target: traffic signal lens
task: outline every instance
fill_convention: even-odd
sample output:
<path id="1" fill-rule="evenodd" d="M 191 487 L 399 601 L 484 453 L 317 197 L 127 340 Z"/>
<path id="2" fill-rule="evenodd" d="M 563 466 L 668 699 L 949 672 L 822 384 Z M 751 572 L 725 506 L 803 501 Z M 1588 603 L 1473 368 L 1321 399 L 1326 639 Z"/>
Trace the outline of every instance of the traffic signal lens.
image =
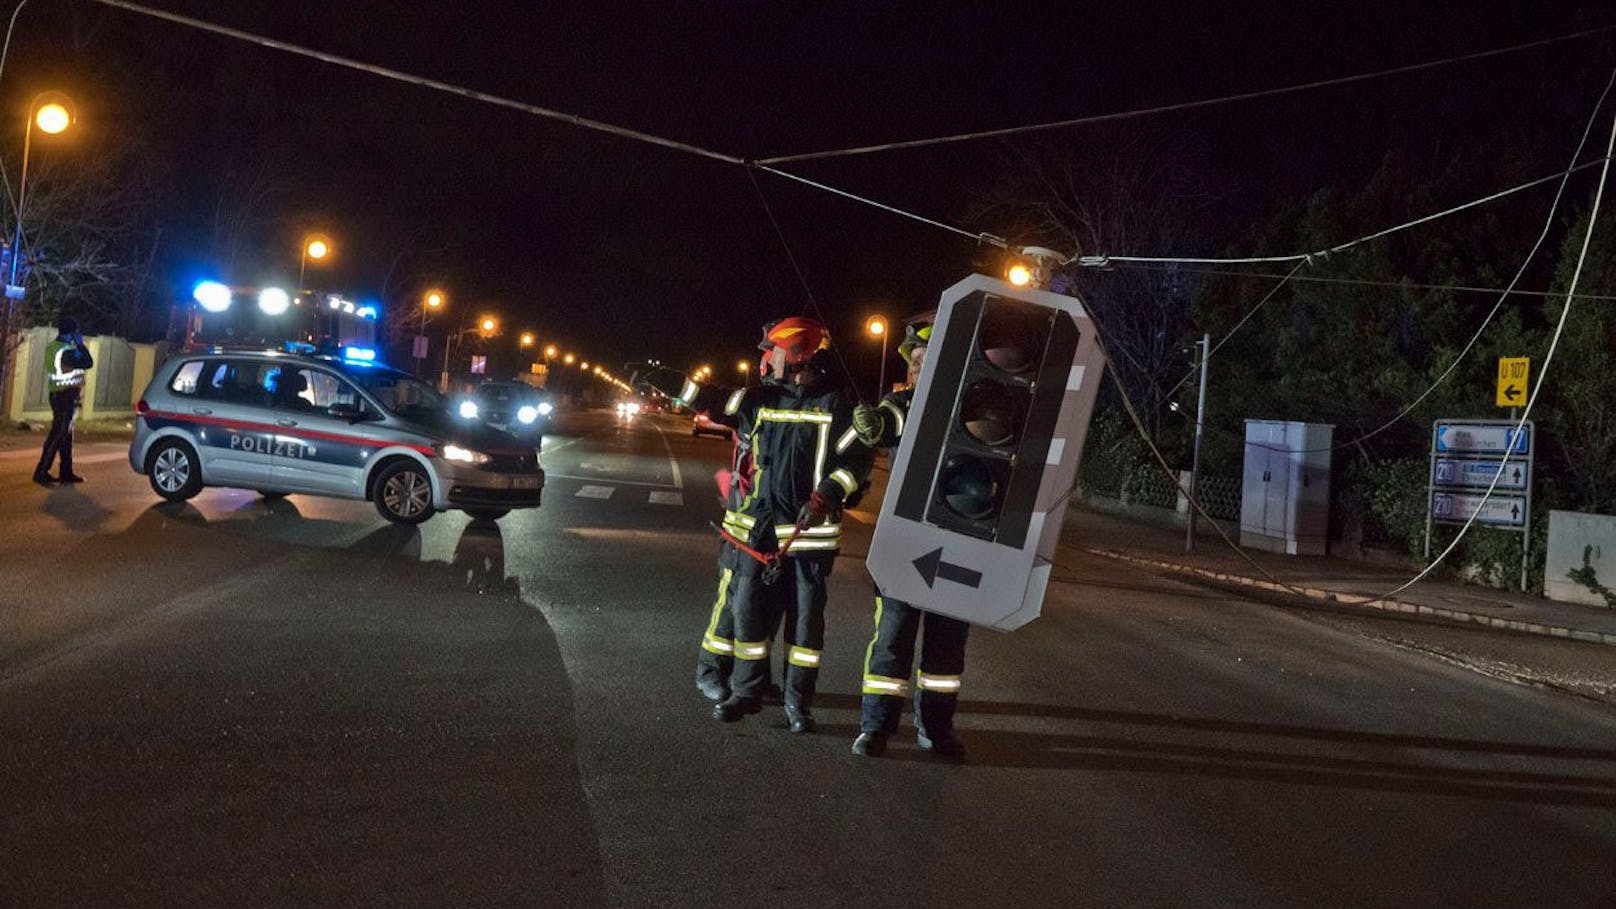
<path id="1" fill-rule="evenodd" d="M 966 455 L 957 455 L 948 459 L 939 475 L 938 493 L 944 503 L 951 511 L 968 520 L 982 520 L 990 517 L 998 510 L 1000 484 L 993 471 L 980 459 Z"/>
<path id="2" fill-rule="evenodd" d="M 1050 322 L 1049 317 L 1036 308 L 1016 306 L 999 299 L 984 312 L 979 333 L 979 344 L 983 357 L 996 368 L 1009 374 L 1019 376 L 1032 372 L 1040 362 Z"/>
<path id="3" fill-rule="evenodd" d="M 1002 384 L 988 380 L 976 382 L 966 393 L 960 406 L 960 420 L 967 433 L 978 442 L 994 448 L 1010 446 L 1016 443 L 1020 428 L 1024 420 L 1024 406 L 1020 396 Z"/>

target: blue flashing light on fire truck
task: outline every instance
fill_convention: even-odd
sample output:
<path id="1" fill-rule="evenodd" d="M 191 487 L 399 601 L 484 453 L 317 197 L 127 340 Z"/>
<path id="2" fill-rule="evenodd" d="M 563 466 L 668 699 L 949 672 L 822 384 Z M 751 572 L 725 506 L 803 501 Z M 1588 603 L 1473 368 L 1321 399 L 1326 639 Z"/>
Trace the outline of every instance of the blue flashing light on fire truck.
<path id="1" fill-rule="evenodd" d="M 279 287 L 232 286 L 206 279 L 195 286 L 187 313 L 185 332 L 185 350 L 215 347 L 250 347 L 277 349 L 289 343 L 308 344 L 320 352 L 368 362 L 377 360 L 378 307 L 331 293 L 291 292 Z"/>

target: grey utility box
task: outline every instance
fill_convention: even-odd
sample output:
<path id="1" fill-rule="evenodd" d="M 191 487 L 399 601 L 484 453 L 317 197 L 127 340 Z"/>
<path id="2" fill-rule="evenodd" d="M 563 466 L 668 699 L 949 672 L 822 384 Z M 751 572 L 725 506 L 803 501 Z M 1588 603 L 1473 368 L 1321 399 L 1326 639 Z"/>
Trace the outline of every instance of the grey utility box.
<path id="1" fill-rule="evenodd" d="M 1616 589 L 1616 517 L 1603 515 L 1554 510 L 1549 512 L 1549 529 L 1544 582 L 1544 595 L 1551 600 L 1606 607 L 1606 600 L 1592 588 L 1571 579 L 1570 572 L 1582 569 L 1593 570 L 1593 580 L 1601 586 Z"/>
<path id="2" fill-rule="evenodd" d="M 1329 520 L 1331 449 L 1334 425 L 1247 419 L 1241 506 L 1240 545 L 1272 552 L 1302 555 L 1325 555 Z"/>

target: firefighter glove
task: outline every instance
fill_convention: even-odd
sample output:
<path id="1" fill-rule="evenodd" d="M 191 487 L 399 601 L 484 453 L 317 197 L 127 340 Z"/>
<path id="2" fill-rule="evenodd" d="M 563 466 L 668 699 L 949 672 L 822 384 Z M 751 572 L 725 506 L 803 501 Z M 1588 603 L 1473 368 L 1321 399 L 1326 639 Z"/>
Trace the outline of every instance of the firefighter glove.
<path id="1" fill-rule="evenodd" d="M 857 404 L 852 413 L 852 425 L 860 441 L 870 447 L 876 447 L 884 433 L 885 421 L 877 407 L 864 403 Z"/>
<path id="2" fill-rule="evenodd" d="M 815 491 L 801 508 L 796 523 L 797 527 L 803 529 L 824 523 L 834 507 L 820 492 Z"/>

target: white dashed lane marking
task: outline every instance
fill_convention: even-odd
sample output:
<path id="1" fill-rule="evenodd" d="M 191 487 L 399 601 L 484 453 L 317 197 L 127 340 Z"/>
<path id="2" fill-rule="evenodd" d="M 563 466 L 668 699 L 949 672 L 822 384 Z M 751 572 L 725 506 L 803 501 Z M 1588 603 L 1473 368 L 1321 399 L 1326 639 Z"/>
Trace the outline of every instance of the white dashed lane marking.
<path id="1" fill-rule="evenodd" d="M 652 491 L 649 495 L 649 500 L 651 504 L 682 506 L 683 502 L 682 494 L 678 492 L 660 491 Z"/>
<path id="2" fill-rule="evenodd" d="M 594 485 L 585 485 L 579 489 L 576 495 L 578 497 L 596 499 L 609 499 L 615 491 L 613 487 Z"/>

